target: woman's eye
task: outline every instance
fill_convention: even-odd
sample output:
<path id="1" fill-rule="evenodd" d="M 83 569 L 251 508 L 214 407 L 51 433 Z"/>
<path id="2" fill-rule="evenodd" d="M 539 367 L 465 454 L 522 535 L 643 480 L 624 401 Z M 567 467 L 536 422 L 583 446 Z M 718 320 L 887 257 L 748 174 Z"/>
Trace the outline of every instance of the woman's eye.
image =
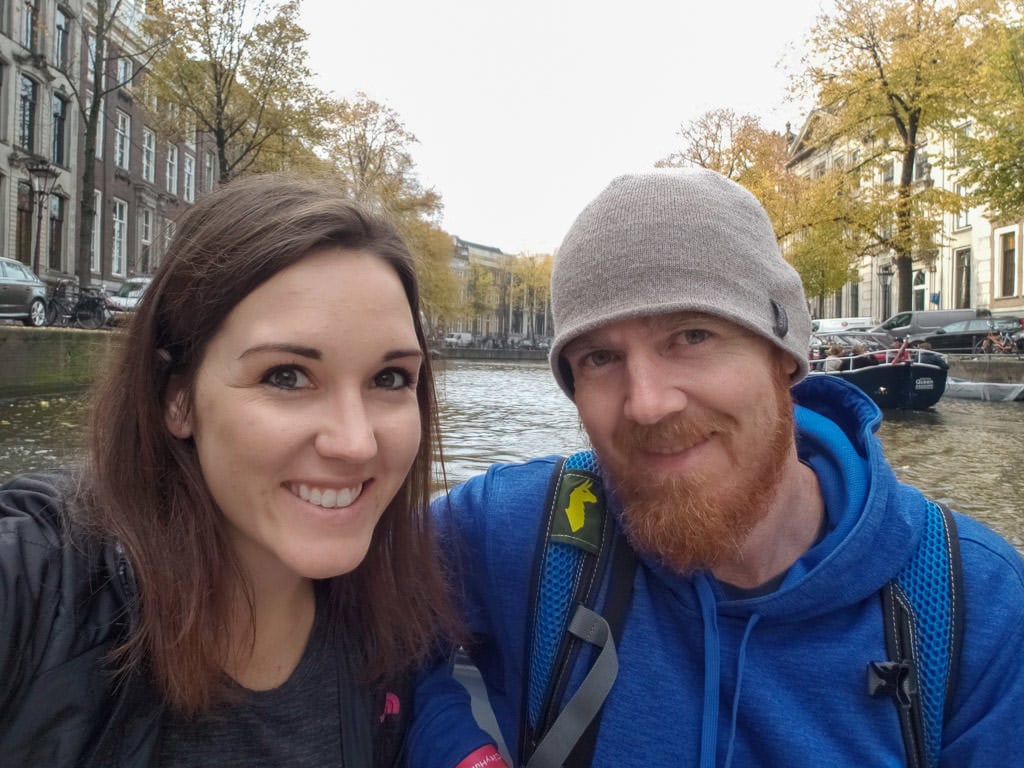
<path id="1" fill-rule="evenodd" d="M 268 371 L 263 377 L 262 382 L 277 388 L 288 390 L 299 389 L 307 387 L 310 385 L 309 377 L 299 368 L 292 366 L 278 366 Z"/>
<path id="2" fill-rule="evenodd" d="M 380 372 L 374 377 L 374 385 L 382 389 L 395 390 L 414 386 L 415 382 L 411 373 L 405 369 L 397 368 L 390 368 Z"/>

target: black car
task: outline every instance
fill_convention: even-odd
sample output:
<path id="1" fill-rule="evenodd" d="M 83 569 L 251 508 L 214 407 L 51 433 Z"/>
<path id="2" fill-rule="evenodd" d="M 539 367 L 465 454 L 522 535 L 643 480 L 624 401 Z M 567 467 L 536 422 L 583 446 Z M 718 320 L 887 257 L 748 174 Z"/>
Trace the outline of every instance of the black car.
<path id="1" fill-rule="evenodd" d="M 1011 336 L 1022 331 L 1024 323 L 1020 317 L 1001 316 L 999 317 L 986 317 L 964 320 L 952 323 L 931 333 L 913 336 L 909 339 L 911 346 L 929 345 L 931 349 L 949 353 L 975 353 L 991 330 L 997 334 L 1005 332 Z"/>
<path id="2" fill-rule="evenodd" d="M 33 272 L 29 267 L 13 259 L 0 257 L 0 319 L 18 319 L 26 325 L 41 326 L 46 323 L 46 308 L 47 302 L 45 285 Z"/>

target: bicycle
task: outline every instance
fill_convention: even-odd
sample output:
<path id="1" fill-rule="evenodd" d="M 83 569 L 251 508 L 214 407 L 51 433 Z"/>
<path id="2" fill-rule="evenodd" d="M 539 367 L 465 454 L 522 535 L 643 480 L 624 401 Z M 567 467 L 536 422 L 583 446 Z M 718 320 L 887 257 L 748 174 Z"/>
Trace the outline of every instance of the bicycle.
<path id="1" fill-rule="evenodd" d="M 84 329 L 93 330 L 100 328 L 107 320 L 107 312 L 106 301 L 103 290 L 98 288 L 79 289 L 71 280 L 61 280 L 57 285 L 47 305 L 46 312 L 46 320 L 48 325 L 68 326 L 72 324 Z"/>
<path id="2" fill-rule="evenodd" d="M 997 353 L 1010 354 L 1016 352 L 1016 345 L 1013 339 L 1009 333 L 1005 331 L 996 331 L 990 328 L 986 336 L 975 343 L 973 350 L 975 354 L 990 354 Z"/>

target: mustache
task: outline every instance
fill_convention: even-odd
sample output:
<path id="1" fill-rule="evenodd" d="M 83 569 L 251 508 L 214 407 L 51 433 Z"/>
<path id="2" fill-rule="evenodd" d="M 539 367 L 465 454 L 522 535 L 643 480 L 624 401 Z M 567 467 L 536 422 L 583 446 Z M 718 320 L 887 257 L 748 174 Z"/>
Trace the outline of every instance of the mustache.
<path id="1" fill-rule="evenodd" d="M 619 425 L 613 433 L 613 441 L 617 449 L 626 453 L 638 451 L 673 452 L 683 451 L 706 440 L 714 433 L 728 431 L 728 425 L 725 419 L 708 416 L 696 418 L 673 414 L 653 424 L 641 424 L 626 422 Z"/>

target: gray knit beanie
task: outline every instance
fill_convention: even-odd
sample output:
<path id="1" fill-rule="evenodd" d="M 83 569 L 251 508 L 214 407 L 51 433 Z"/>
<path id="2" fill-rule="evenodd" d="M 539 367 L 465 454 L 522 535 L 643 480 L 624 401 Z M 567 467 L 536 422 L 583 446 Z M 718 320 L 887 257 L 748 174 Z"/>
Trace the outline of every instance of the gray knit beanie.
<path id="1" fill-rule="evenodd" d="M 574 388 L 570 368 L 561 355 L 566 344 L 582 334 L 615 320 L 679 311 L 697 311 L 729 320 L 765 337 L 792 356 L 799 363 L 792 384 L 806 376 L 811 322 L 800 277 L 782 256 L 765 210 L 749 191 L 713 171 L 702 169 L 673 169 L 618 176 L 578 215 L 555 257 L 551 283 L 551 298 L 555 336 L 549 359 L 558 384 L 572 399 Z"/>

